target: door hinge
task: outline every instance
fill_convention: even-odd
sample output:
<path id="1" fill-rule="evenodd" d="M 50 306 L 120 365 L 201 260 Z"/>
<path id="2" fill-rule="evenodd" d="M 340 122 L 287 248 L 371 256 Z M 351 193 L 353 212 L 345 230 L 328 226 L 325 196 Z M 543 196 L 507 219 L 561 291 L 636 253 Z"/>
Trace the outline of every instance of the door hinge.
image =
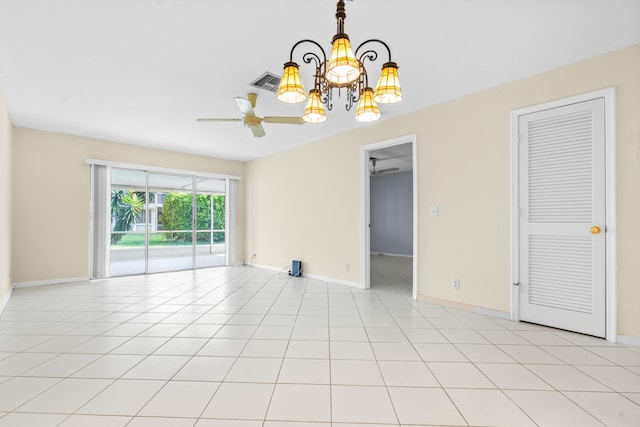
<path id="1" fill-rule="evenodd" d="M 515 282 L 517 283 L 513 283 L 513 286 L 519 286 L 520 285 L 519 282 Z"/>

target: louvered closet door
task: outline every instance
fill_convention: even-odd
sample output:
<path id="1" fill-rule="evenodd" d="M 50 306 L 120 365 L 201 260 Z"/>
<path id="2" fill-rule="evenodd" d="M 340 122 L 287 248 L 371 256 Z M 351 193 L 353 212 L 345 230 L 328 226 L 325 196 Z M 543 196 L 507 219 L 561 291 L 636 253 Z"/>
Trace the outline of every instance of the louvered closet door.
<path id="1" fill-rule="evenodd" d="M 522 320 L 601 337 L 605 336 L 605 169 L 604 99 L 588 101 L 520 116 L 518 121 L 519 145 L 520 267 L 520 285 L 519 308 Z"/>

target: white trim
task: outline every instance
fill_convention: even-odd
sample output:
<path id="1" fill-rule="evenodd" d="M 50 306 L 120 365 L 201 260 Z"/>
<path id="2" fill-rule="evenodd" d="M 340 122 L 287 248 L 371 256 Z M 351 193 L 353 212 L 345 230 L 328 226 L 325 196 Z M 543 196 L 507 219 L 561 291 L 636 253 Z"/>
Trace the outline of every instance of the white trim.
<path id="1" fill-rule="evenodd" d="M 616 160 L 617 140 L 616 127 L 617 129 L 616 89 L 614 87 L 602 91 L 605 101 L 605 130 L 606 160 L 606 229 L 606 296 L 607 326 L 606 335 L 607 341 L 616 342 L 617 336 L 617 230 L 617 201 L 616 197 L 617 185 L 616 179 L 617 175 Z"/>
<path id="2" fill-rule="evenodd" d="M 518 209 L 519 203 L 519 176 L 518 115 L 516 111 L 511 111 L 511 155 L 510 170 L 511 178 L 510 182 L 511 200 L 511 210 L 510 214 L 511 226 L 511 281 L 510 285 L 511 293 L 511 321 L 519 321 L 519 286 L 515 285 L 519 282 L 519 219 Z"/>
<path id="3" fill-rule="evenodd" d="M 517 283 L 519 276 L 518 267 L 519 263 L 518 254 L 519 248 L 517 240 L 519 219 L 517 215 L 518 203 L 518 136 L 518 116 L 538 111 L 550 109 L 600 98 L 604 98 L 605 108 L 606 183 L 606 272 L 606 341 L 614 342 L 621 337 L 617 335 L 617 265 L 616 188 L 616 87 L 599 90 L 511 111 L 511 199 L 512 246 L 511 261 L 512 283 Z M 511 285 L 511 318 L 515 321 L 519 320 L 518 295 L 519 287 Z"/>
<path id="4" fill-rule="evenodd" d="M 337 279 L 324 276 L 312 274 L 308 274 L 303 272 L 303 278 L 305 277 L 310 279 L 317 280 L 325 281 L 331 283 L 353 287 L 361 290 L 361 285 L 360 283 Z"/>
<path id="5" fill-rule="evenodd" d="M 252 265 L 247 265 L 247 267 L 257 268 L 281 273 L 287 272 L 287 269 L 291 267 L 288 265 L 284 267 L 277 267 L 269 265 L 266 265 L 254 264 Z"/>
<path id="6" fill-rule="evenodd" d="M 419 295 L 417 300 L 448 308 L 460 310 L 507 320 L 510 320 L 510 313 L 508 312 L 491 309 L 477 306 L 470 304 L 455 301 L 433 297 L 423 295 Z"/>
<path id="7" fill-rule="evenodd" d="M 378 149 L 408 143 L 412 143 L 412 156 L 413 198 L 413 252 L 412 275 L 413 279 L 412 288 L 412 299 L 417 300 L 418 268 L 418 233 L 418 185 L 417 134 L 410 134 L 404 136 L 375 143 L 368 144 L 361 147 L 361 167 L 362 165 L 361 186 L 362 201 L 361 210 L 362 226 L 361 230 L 362 254 L 362 259 L 361 263 L 362 267 L 360 289 L 366 289 L 370 288 L 370 195 L 369 164 L 369 152 Z"/>
<path id="8" fill-rule="evenodd" d="M 233 251 L 234 252 L 233 261 L 229 256 L 232 252 L 230 247 L 231 237 L 229 231 L 231 227 L 231 223 L 228 221 L 231 216 L 230 198 L 235 200 L 235 196 L 231 196 L 231 181 L 225 178 L 224 183 L 224 192 L 225 196 L 224 207 L 224 226 L 225 230 L 224 237 L 224 262 L 227 266 L 231 265 L 235 265 L 236 260 L 235 253 L 235 247 Z M 213 230 L 213 219 L 210 221 L 212 222 L 211 227 Z M 237 212 L 236 215 L 237 218 Z"/>
<path id="9" fill-rule="evenodd" d="M 22 282 L 15 283 L 12 288 L 21 288 L 26 287 L 41 286 L 52 285 L 73 283 L 84 282 L 89 282 L 91 278 L 87 277 L 74 277 L 76 278 L 71 278 L 55 279 L 34 281 Z"/>
<path id="10" fill-rule="evenodd" d="M 361 289 L 370 289 L 370 190 L 369 167 L 368 152 L 366 145 L 361 148 L 361 163 L 362 167 L 361 174 L 361 195 L 362 199 L 361 212 L 361 263 Z"/>
<path id="11" fill-rule="evenodd" d="M 303 269 L 302 277 L 294 278 L 297 279 L 302 279 L 306 278 L 316 280 L 324 281 L 330 283 L 349 286 L 356 288 L 361 289 L 361 283 L 347 281 L 319 275 L 305 273 Z M 255 264 L 251 266 L 247 265 L 247 267 L 256 268 L 262 269 L 275 272 L 282 273 L 288 272 L 287 270 L 288 266 L 281 268 L 269 266 Z"/>
<path id="12" fill-rule="evenodd" d="M 621 335 L 617 335 L 617 342 L 621 344 L 627 345 L 629 346 L 640 347 L 640 337 L 629 336 Z"/>
<path id="13" fill-rule="evenodd" d="M 91 164 L 107 166 L 124 169 L 133 169 L 151 172 L 157 172 L 170 174 L 183 175 L 221 179 L 229 179 L 242 180 L 240 176 L 197 171 L 188 170 L 162 167 L 146 165 L 117 162 L 94 159 L 86 159 L 85 162 L 91 165 Z"/>
<path id="14" fill-rule="evenodd" d="M 95 196 L 94 191 L 95 179 L 94 174 L 95 169 L 93 164 L 90 164 L 90 191 L 89 198 L 90 196 L 89 213 L 89 239 L 88 253 L 89 275 L 92 276 L 94 275 L 94 256 L 93 258 L 94 250 L 94 237 L 95 219 L 94 212 Z"/>
<path id="15" fill-rule="evenodd" d="M 419 237 L 418 230 L 419 232 L 418 209 L 418 172 L 417 136 L 413 133 L 412 138 L 413 186 L 413 251 L 412 274 L 413 278 L 412 291 L 412 299 L 417 301 L 418 289 L 418 245 Z"/>

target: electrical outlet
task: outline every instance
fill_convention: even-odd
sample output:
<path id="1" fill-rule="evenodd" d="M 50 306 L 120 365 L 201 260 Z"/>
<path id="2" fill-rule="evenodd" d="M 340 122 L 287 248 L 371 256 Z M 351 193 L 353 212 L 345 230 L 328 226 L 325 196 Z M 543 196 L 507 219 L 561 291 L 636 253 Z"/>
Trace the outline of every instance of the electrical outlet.
<path id="1" fill-rule="evenodd" d="M 285 257 L 287 256 L 287 254 L 286 250 L 282 252 L 282 256 Z"/>
<path id="2" fill-rule="evenodd" d="M 345 265 L 345 269 L 348 273 L 350 270 L 350 264 L 348 263 L 346 264 Z"/>
<path id="3" fill-rule="evenodd" d="M 455 279 L 452 281 L 452 285 L 454 289 L 460 289 L 460 279 Z"/>

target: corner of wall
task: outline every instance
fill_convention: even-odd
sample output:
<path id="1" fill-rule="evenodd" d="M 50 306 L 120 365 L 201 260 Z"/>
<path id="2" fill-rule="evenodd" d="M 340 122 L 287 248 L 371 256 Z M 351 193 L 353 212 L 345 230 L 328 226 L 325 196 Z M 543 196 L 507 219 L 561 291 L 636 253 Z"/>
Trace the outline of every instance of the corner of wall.
<path id="1" fill-rule="evenodd" d="M 4 236 L 0 241 L 0 313 L 1 313 L 9 299 L 12 289 L 12 186 L 12 161 L 13 127 L 9 115 L 7 106 L 2 91 L 0 91 L 0 236 Z"/>

